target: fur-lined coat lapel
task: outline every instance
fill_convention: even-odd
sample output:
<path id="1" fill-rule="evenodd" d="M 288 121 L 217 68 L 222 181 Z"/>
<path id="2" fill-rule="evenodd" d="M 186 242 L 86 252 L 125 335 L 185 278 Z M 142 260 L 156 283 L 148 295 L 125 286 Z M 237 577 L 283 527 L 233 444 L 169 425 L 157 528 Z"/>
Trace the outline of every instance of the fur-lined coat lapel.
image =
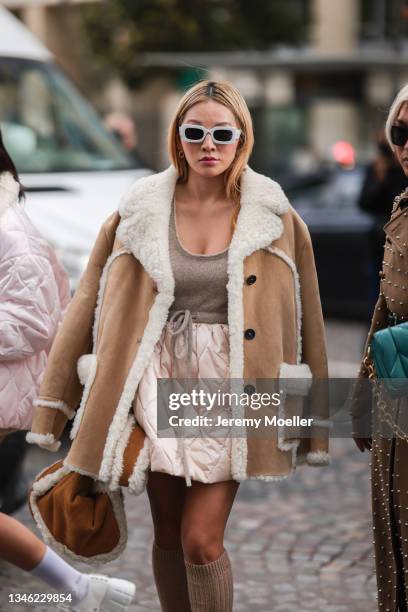
<path id="1" fill-rule="evenodd" d="M 170 264 L 168 240 L 168 226 L 177 177 L 175 169 L 172 165 L 164 172 L 138 180 L 130 191 L 123 199 L 119 207 L 119 211 L 122 219 L 117 232 L 118 237 L 142 264 L 145 269 L 156 283 L 159 292 L 174 292 L 174 279 Z M 229 252 L 229 265 L 237 258 L 243 258 L 259 248 L 266 247 L 280 236 L 283 230 L 283 224 L 279 216 L 289 210 L 289 203 L 281 188 L 277 183 L 247 167 L 241 179 L 241 208 Z"/>
<path id="2" fill-rule="evenodd" d="M 126 248 L 130 250 L 143 266 L 146 271 L 156 283 L 163 309 L 161 322 L 164 326 L 167 311 L 174 299 L 174 288 L 175 284 L 170 262 L 168 234 L 169 221 L 177 177 L 176 169 L 172 166 L 163 172 L 137 181 L 132 189 L 123 199 L 120 205 L 121 222 L 117 231 L 117 235 Z M 279 238 L 283 231 L 283 223 L 280 216 L 289 210 L 289 203 L 279 184 L 247 167 L 241 178 L 241 206 L 228 255 L 228 281 L 229 323 L 242 319 L 242 300 L 237 299 L 242 288 L 243 260 L 256 250 L 266 247 Z M 231 349 L 230 362 L 231 377 L 240 378 L 243 374 L 243 355 Z M 230 343 L 232 347 L 242 343 L 239 326 L 232 324 L 230 328 Z"/>

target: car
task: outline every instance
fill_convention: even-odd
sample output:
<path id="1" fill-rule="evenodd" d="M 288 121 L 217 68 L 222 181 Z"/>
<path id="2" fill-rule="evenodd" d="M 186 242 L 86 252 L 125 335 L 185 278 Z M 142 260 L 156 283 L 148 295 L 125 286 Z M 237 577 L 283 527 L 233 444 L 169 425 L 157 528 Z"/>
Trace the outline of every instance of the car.
<path id="1" fill-rule="evenodd" d="M 120 197 L 136 179 L 151 172 L 141 166 L 123 150 L 115 137 L 106 130 L 94 109 L 56 65 L 52 55 L 17 18 L 0 6 L 0 123 L 5 143 L 16 165 L 26 192 L 26 209 L 33 222 L 55 249 L 70 277 L 72 291 L 76 288 L 101 224 L 117 207 Z"/>
<path id="2" fill-rule="evenodd" d="M 308 226 L 313 243 L 323 310 L 326 316 L 355 319 L 368 320 L 372 312 L 373 303 L 377 296 L 379 279 L 372 253 L 372 235 L 375 225 L 373 217 L 358 208 L 358 201 L 364 180 L 365 166 L 360 164 L 347 168 L 337 166 L 324 168 L 313 174 L 302 176 L 293 176 L 283 181 L 283 185 L 292 204 Z"/>

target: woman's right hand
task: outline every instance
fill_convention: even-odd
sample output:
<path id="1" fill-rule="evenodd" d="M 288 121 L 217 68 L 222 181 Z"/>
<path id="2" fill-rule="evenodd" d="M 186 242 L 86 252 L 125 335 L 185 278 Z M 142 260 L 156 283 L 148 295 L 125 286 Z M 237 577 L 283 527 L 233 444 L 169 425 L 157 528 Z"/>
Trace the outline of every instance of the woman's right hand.
<path id="1" fill-rule="evenodd" d="M 354 441 L 358 449 L 362 452 L 366 451 L 364 450 L 366 449 L 370 451 L 372 450 L 372 438 L 365 438 L 355 437 L 353 436 Z"/>

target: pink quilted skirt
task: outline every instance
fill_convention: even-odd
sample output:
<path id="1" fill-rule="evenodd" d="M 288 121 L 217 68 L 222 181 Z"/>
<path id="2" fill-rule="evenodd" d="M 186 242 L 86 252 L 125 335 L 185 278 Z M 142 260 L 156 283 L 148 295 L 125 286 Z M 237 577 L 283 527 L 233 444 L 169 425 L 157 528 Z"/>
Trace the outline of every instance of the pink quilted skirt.
<path id="1" fill-rule="evenodd" d="M 133 406 L 136 419 L 146 433 L 150 441 L 150 469 L 154 472 L 163 472 L 171 475 L 184 477 L 189 487 L 192 480 L 209 483 L 231 480 L 231 437 L 205 437 L 205 432 L 202 428 L 198 437 L 184 437 L 180 440 L 175 437 L 157 437 L 157 378 L 171 378 L 182 377 L 183 373 L 180 369 L 180 362 L 174 354 L 173 336 L 170 332 L 174 328 L 172 322 L 168 321 L 162 332 L 160 339 L 155 346 L 152 358 L 145 370 L 138 387 Z M 224 323 L 212 323 L 192 322 L 190 327 L 191 357 L 189 363 L 191 378 L 229 378 L 229 342 L 228 325 Z"/>

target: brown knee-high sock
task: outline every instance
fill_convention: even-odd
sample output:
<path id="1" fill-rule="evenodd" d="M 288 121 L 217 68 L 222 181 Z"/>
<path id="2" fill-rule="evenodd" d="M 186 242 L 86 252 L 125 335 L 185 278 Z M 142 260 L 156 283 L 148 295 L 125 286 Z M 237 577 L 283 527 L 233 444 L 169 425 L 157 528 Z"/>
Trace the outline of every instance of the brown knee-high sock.
<path id="1" fill-rule="evenodd" d="M 226 549 L 219 558 L 212 562 L 205 564 L 195 564 L 185 561 L 189 594 L 190 598 L 192 612 L 232 612 L 233 598 L 233 581 L 230 561 Z"/>
<path id="2" fill-rule="evenodd" d="M 153 541 L 152 558 L 153 573 L 158 593 L 161 606 L 163 612 L 191 612 L 186 575 L 183 551 L 181 547 L 175 550 L 168 550 L 160 548 Z"/>

